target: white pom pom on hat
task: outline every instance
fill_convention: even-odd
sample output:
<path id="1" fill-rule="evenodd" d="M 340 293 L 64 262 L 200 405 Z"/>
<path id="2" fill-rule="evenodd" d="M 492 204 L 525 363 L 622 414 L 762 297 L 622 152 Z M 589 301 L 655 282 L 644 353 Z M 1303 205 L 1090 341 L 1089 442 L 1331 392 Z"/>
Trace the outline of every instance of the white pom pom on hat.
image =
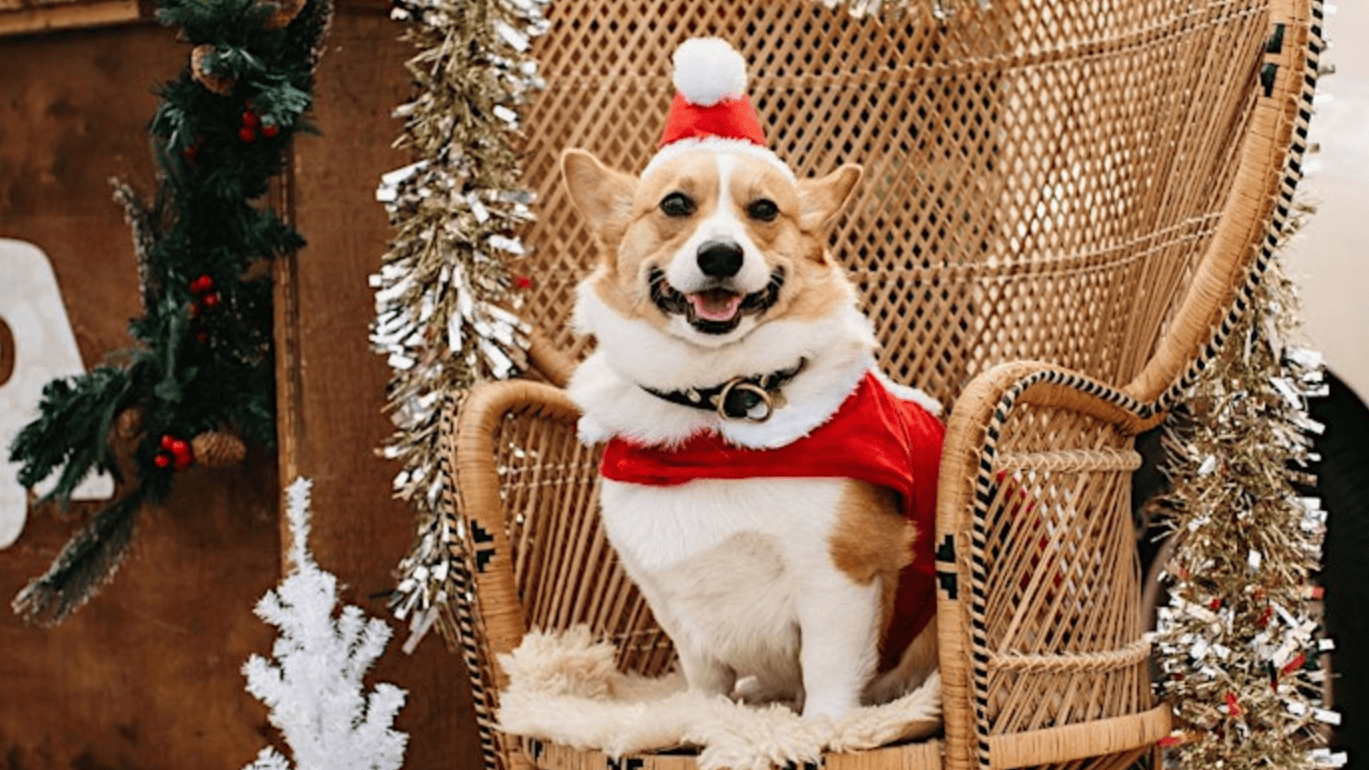
<path id="1" fill-rule="evenodd" d="M 729 42 L 717 37 L 691 38 L 681 44 L 672 56 L 674 86 L 687 101 L 698 106 L 707 107 L 745 96 L 747 81 L 746 60 Z"/>
<path id="2" fill-rule="evenodd" d="M 787 176 L 793 179 L 793 172 L 770 150 L 757 113 L 746 92 L 748 78 L 745 58 L 730 44 L 718 37 L 690 38 L 677 48 L 672 58 L 674 70 L 672 78 L 676 91 L 658 146 L 658 152 L 648 164 L 647 171 L 673 157 L 698 149 L 742 153 L 768 161 Z"/>

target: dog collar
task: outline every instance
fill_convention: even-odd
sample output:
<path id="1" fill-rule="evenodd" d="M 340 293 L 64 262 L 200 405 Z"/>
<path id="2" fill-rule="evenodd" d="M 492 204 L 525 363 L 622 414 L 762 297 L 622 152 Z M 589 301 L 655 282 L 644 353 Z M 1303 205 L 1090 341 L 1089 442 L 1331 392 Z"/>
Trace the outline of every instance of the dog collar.
<path id="1" fill-rule="evenodd" d="M 797 365 L 791 368 L 748 377 L 735 377 L 721 384 L 707 388 L 690 388 L 672 391 L 662 391 L 642 385 L 642 389 L 654 396 L 675 404 L 708 411 L 715 411 L 722 419 L 761 422 L 768 420 L 775 410 L 785 405 L 785 400 L 781 387 L 793 380 L 806 367 L 807 359 L 800 359 Z"/>

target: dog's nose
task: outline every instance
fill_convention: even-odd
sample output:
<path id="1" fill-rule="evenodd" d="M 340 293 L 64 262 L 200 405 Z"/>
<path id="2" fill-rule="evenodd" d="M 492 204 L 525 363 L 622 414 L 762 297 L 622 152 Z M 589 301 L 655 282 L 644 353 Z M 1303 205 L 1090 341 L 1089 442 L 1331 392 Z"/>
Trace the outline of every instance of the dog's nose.
<path id="1" fill-rule="evenodd" d="M 697 254 L 697 263 L 704 275 L 715 278 L 728 278 L 734 276 L 740 271 L 743 261 L 743 252 L 740 246 L 730 241 L 711 241 L 703 243 L 699 248 Z"/>

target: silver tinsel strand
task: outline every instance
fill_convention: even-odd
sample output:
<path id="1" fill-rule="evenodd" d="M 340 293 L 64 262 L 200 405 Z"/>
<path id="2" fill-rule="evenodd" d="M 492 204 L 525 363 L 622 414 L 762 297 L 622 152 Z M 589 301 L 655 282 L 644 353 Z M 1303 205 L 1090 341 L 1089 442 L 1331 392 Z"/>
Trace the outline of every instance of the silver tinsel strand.
<path id="1" fill-rule="evenodd" d="M 1245 319 L 1187 400 L 1187 425 L 1168 429 L 1164 440 L 1172 461 L 1173 491 L 1165 504 L 1177 553 L 1165 567 L 1170 602 L 1159 610 L 1154 640 L 1161 676 L 1160 693 L 1174 704 L 1182 727 L 1166 740 L 1178 767 L 1192 770 L 1222 767 L 1324 768 L 1342 766 L 1346 758 L 1321 747 L 1324 725 L 1339 724 L 1339 715 L 1321 704 L 1324 673 L 1317 665 L 1332 641 L 1320 638 L 1315 608 L 1320 591 L 1311 581 L 1320 564 L 1327 515 L 1316 498 L 1304 496 L 1315 480 L 1306 470 L 1314 459 L 1311 437 L 1324 429 L 1307 415 L 1307 400 L 1326 394 L 1320 355 L 1286 343 L 1296 328 L 1295 290 L 1274 259 L 1255 292 Z"/>
<path id="2" fill-rule="evenodd" d="M 409 650 L 433 624 L 451 633 L 447 607 L 453 566 L 450 547 L 457 536 L 438 511 L 444 491 L 439 466 L 439 422 L 444 398 L 481 380 L 513 377 L 525 368 L 528 327 L 518 318 L 510 265 L 527 252 L 517 233 L 531 218 L 532 194 L 518 185 L 520 174 L 511 142 L 521 129 L 518 110 L 541 85 L 535 62 L 528 54 L 531 39 L 546 32 L 545 0 L 399 0 L 391 16 L 409 24 L 407 36 L 420 51 L 407 65 L 418 86 L 415 97 L 393 112 L 405 125 L 396 145 L 413 151 L 418 161 L 384 175 L 376 192 L 396 232 L 378 273 L 372 277 L 377 309 L 370 342 L 394 369 L 387 395 L 395 431 L 380 453 L 401 466 L 394 479 L 394 494 L 414 504 L 419 519 L 414 547 L 399 566 L 400 579 L 391 606 L 397 617 L 413 622 Z"/>

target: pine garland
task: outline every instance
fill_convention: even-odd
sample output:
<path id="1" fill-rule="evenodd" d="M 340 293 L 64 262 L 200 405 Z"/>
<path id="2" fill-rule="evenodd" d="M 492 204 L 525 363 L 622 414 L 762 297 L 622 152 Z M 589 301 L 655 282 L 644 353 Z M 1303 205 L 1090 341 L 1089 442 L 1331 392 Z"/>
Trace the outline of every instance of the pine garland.
<path id="1" fill-rule="evenodd" d="M 1164 503 L 1177 549 L 1165 569 L 1171 582 L 1169 605 L 1160 609 L 1155 638 L 1162 675 L 1161 693 L 1174 704 L 1183 728 L 1167 739 L 1180 769 L 1339 767 L 1346 759 L 1323 748 L 1320 726 L 1340 719 L 1320 704 L 1324 675 L 1317 663 L 1330 641 L 1319 641 L 1312 580 L 1319 567 L 1327 513 L 1306 492 L 1316 481 L 1306 470 L 1313 459 L 1311 435 L 1323 429 L 1307 413 L 1307 399 L 1325 394 L 1320 356 L 1287 344 L 1297 330 L 1296 294 L 1275 258 L 1256 286 L 1242 322 L 1187 398 L 1186 415 L 1163 436 L 1173 464 L 1173 490 Z"/>
<path id="2" fill-rule="evenodd" d="M 159 88 L 162 103 L 149 127 L 159 171 L 156 198 L 144 204 L 129 187 L 116 183 L 116 199 L 123 204 L 134 236 L 144 314 L 130 323 L 135 346 L 85 375 L 50 382 L 44 389 L 38 417 L 19 433 L 10 448 L 10 461 L 20 463 L 19 482 L 28 488 L 57 472 L 57 485 L 43 500 L 68 504 L 74 487 L 91 471 L 109 472 L 121 481 L 120 462 L 110 443 L 115 437 L 132 439 L 133 488 L 74 535 L 45 574 L 31 582 L 14 600 L 14 610 L 30 621 L 54 625 L 87 600 L 113 575 L 129 545 L 141 505 L 165 500 L 178 472 L 194 464 L 242 458 L 240 448 L 224 445 L 226 436 L 265 446 L 275 443 L 271 292 L 266 260 L 298 250 L 304 239 L 268 208 L 253 203 L 267 192 L 269 179 L 280 172 L 294 133 L 307 128 L 303 116 L 312 103 L 311 80 L 331 13 L 330 0 L 311 0 L 301 5 L 252 0 L 159 0 L 158 20 L 179 30 L 194 48 L 181 77 Z"/>
<path id="3" fill-rule="evenodd" d="M 394 479 L 395 493 L 418 508 L 418 531 L 414 549 L 400 565 L 402 576 L 392 607 L 401 620 L 412 613 L 417 629 L 424 630 L 435 621 L 453 639 L 444 606 L 452 589 L 451 541 L 455 535 L 437 509 L 443 484 L 438 472 L 440 407 L 446 394 L 464 391 L 478 380 L 510 378 L 526 367 L 527 327 L 514 313 L 517 304 L 509 262 L 526 253 L 516 230 L 531 219 L 532 194 L 519 186 L 520 173 L 511 140 L 521 128 L 516 110 L 540 84 L 529 51 L 530 39 L 545 31 L 544 0 L 399 0 L 392 15 L 411 22 L 405 37 L 420 50 L 407 64 L 416 82 L 416 95 L 394 112 L 406 122 L 396 145 L 414 151 L 418 162 L 385 175 L 376 196 L 385 204 L 396 234 L 373 282 L 377 317 L 370 336 L 375 350 L 386 355 L 394 370 L 386 397 L 396 429 L 382 453 L 403 466 Z"/>

